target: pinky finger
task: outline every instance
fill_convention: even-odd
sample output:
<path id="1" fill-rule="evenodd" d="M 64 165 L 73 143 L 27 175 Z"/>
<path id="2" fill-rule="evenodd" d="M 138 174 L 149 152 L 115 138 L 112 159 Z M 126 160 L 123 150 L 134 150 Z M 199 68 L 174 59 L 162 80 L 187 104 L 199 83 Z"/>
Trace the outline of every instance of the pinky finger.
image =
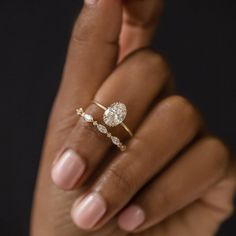
<path id="1" fill-rule="evenodd" d="M 160 176 L 153 180 L 134 200 L 130 205 L 121 212 L 118 219 L 119 227 L 126 231 L 139 232 L 148 229 L 161 222 L 198 199 L 212 186 L 218 182 L 226 173 L 227 168 L 229 164 L 229 153 L 228 151 L 221 142 L 214 138 L 207 137 L 197 142 L 188 150 Z"/>
<path id="2" fill-rule="evenodd" d="M 145 235 L 152 236 L 160 235 L 163 236 L 173 236 L 171 235 L 180 236 L 200 236 L 198 235 L 205 236 L 216 235 L 222 222 L 223 222 L 232 215 L 234 208 L 233 200 L 235 192 L 235 176 L 229 175 L 218 183 L 206 192 L 203 197 L 189 205 L 183 209 L 172 215 L 165 220 L 158 224 L 152 227 L 145 231 Z M 135 235 L 139 236 L 143 236 L 143 232 Z"/>

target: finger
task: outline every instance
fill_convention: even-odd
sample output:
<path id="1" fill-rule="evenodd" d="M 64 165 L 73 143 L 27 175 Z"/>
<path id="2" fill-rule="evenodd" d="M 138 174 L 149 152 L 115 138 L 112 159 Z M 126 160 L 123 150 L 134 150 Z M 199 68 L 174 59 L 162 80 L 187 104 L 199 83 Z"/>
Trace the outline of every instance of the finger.
<path id="1" fill-rule="evenodd" d="M 87 0 L 78 19 L 75 24 L 71 38 L 66 62 L 63 75 L 63 79 L 57 97 L 51 119 L 50 125 L 57 128 L 61 126 L 62 121 L 72 119 L 73 123 L 75 120 L 74 111 L 77 106 L 83 106 L 87 104 L 105 79 L 111 72 L 116 64 L 118 49 L 118 39 L 121 27 L 122 13 L 122 5 L 120 0 Z"/>
<path id="2" fill-rule="evenodd" d="M 91 188 L 91 192 L 83 201 L 76 204 L 72 210 L 72 217 L 74 221 L 79 227 L 87 229 L 95 226 L 86 223 L 88 219 L 93 219 L 93 212 L 88 216 L 84 210 L 88 200 L 93 205 L 95 210 L 104 213 L 100 215 L 97 227 L 101 227 L 119 211 L 151 178 L 163 169 L 172 159 L 178 153 L 192 140 L 199 130 L 200 126 L 200 120 L 194 108 L 184 99 L 177 96 L 173 96 L 164 100 L 157 105 L 141 126 L 130 143 L 126 152 L 118 156 L 108 167 L 96 182 Z M 98 221 L 96 218 L 96 224 Z M 99 199 L 97 204 L 97 199 Z"/>
<path id="3" fill-rule="evenodd" d="M 105 82 L 95 95 L 95 99 L 105 106 L 108 106 L 117 101 L 124 103 L 128 108 L 128 115 L 125 121 L 126 125 L 133 131 L 142 119 L 145 112 L 147 112 L 150 105 L 157 95 L 162 89 L 168 79 L 169 71 L 165 63 L 161 57 L 148 50 L 144 50 L 136 53 L 119 66 L 116 70 Z M 99 162 L 104 158 L 107 151 L 112 144 L 111 139 L 106 137 L 106 135 L 98 133 L 97 129 L 94 129 L 92 124 L 86 122 L 82 119 L 79 119 L 78 123 L 66 140 L 62 150 L 62 155 L 53 167 L 52 172 L 52 179 L 57 186 L 64 189 L 71 189 L 84 182 L 97 167 Z M 101 123 L 103 110 L 92 103 L 86 110 L 86 114 L 93 114 L 93 119 Z M 117 130 L 113 129 L 110 132 L 121 140 L 127 136 L 127 133 L 120 125 Z"/>
<path id="4" fill-rule="evenodd" d="M 120 60 L 133 51 L 139 48 L 145 47 L 149 45 L 154 33 L 159 21 L 159 20 L 163 6 L 163 0 L 125 0 L 124 3 L 123 21 L 121 33 L 120 38 L 120 54 L 119 56 Z"/>
<path id="5" fill-rule="evenodd" d="M 159 223 L 179 210 L 187 206 L 202 196 L 203 193 L 223 177 L 227 170 L 229 163 L 229 153 L 225 146 L 219 141 L 217 139 L 208 137 L 199 141 L 190 148 L 159 177 L 146 187 L 143 192 L 138 195 L 136 199 L 120 214 L 118 222 L 121 228 L 127 231 L 143 231 Z"/>
<path id="6" fill-rule="evenodd" d="M 170 216 L 158 224 L 145 231 L 145 235 L 159 235 L 166 236 L 173 235 L 180 236 L 199 235 L 203 236 L 216 235 L 219 228 L 223 222 L 232 215 L 234 211 L 234 207 L 235 181 L 235 177 L 231 175 L 228 175 L 219 182 L 204 193 L 203 197 L 184 208 L 180 210 L 174 214 Z M 143 235 L 142 230 L 140 233 L 136 233 L 136 235 Z"/>

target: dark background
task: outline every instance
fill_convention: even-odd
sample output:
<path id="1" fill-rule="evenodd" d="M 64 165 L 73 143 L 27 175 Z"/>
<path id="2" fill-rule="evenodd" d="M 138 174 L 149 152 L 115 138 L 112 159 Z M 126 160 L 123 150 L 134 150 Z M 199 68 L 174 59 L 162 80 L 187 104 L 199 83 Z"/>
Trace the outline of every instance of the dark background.
<path id="1" fill-rule="evenodd" d="M 67 46 L 73 22 L 82 4 L 81 0 L 64 0 L 56 1 L 50 0 L 32 1 L 14 0 L 0 0 L 0 7 L 0 145 L 1 149 L 0 174 L 0 184 L 1 188 L 0 201 L 0 236 L 27 236 L 32 196 L 44 133 L 49 112 L 61 75 Z M 180 93 L 190 98 L 203 112 L 210 127 L 211 131 L 223 138 L 234 150 L 236 146 L 236 131 L 235 127 L 236 115 L 236 75 L 235 71 L 236 39 L 236 0 L 167 0 L 165 11 L 162 20 L 161 26 L 153 46 L 162 52 L 168 60 L 176 77 L 177 83 Z M 220 235 L 225 236 L 234 236 L 235 232 L 236 216 L 223 226 Z"/>

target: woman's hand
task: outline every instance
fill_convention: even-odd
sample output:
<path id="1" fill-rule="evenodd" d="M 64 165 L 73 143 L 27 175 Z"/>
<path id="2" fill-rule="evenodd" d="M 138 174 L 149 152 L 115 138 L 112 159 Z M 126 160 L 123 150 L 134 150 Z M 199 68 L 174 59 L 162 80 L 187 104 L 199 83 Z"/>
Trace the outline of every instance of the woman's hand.
<path id="1" fill-rule="evenodd" d="M 126 20 L 122 26 L 123 6 L 119 0 L 100 0 L 96 3 L 91 0 L 85 6 L 73 32 L 63 79 L 51 116 L 40 169 L 36 191 L 32 225 L 32 235 L 56 236 L 101 235 L 121 236 L 135 232 L 139 235 L 185 236 L 190 235 L 213 236 L 221 224 L 232 212 L 232 200 L 235 188 L 234 164 L 227 147 L 218 139 L 206 133 L 201 116 L 188 100 L 173 93 L 170 69 L 161 56 L 146 49 L 141 49 L 131 54 L 129 53 L 150 43 L 154 24 L 140 24 L 140 22 L 149 22 L 152 11 L 148 15 L 135 14 L 134 1 L 127 2 Z M 93 125 L 76 116 L 75 109 L 81 107 L 100 122 L 102 115 L 102 110 L 90 102 L 94 99 L 107 107 L 114 102 L 119 101 L 127 105 L 128 113 L 125 123 L 134 133 L 134 137 L 129 140 L 127 150 L 121 153 L 114 149 L 110 140 L 95 129 Z M 112 134 L 123 140 L 128 138 L 126 131 L 120 127 L 112 130 Z M 161 5 L 159 1 L 150 1 L 151 4 L 157 4 L 159 10 Z M 117 60 L 123 59 L 128 55 L 117 67 Z M 118 46 L 119 34 L 121 48 L 120 53 Z M 148 25 L 148 30 L 139 26 Z M 70 190 L 74 191 L 64 191 L 59 189 Z M 56 186 L 52 183 L 51 176 Z"/>

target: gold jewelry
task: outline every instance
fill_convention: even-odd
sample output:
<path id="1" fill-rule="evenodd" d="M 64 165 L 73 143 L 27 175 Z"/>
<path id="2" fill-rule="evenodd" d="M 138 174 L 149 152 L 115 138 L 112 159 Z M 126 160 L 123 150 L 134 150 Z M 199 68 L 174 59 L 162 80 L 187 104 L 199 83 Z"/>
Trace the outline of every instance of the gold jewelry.
<path id="1" fill-rule="evenodd" d="M 81 116 L 86 122 L 91 123 L 96 127 L 99 132 L 105 135 L 110 139 L 111 139 L 112 143 L 118 147 L 121 151 L 125 151 L 126 150 L 126 146 L 120 141 L 120 139 L 115 136 L 112 136 L 112 135 L 107 129 L 104 125 L 100 124 L 96 121 L 93 118 L 93 116 L 84 112 L 83 108 L 78 108 L 80 109 L 76 109 L 76 111 L 77 115 Z"/>
<path id="2" fill-rule="evenodd" d="M 118 102 L 112 104 L 108 107 L 103 106 L 103 105 L 98 102 L 94 100 L 91 102 L 96 105 L 100 108 L 105 111 L 103 115 L 103 119 L 104 123 L 110 127 L 114 127 L 120 125 L 126 130 L 131 137 L 133 136 L 133 134 L 129 128 L 125 125 L 123 121 L 125 120 L 127 113 L 127 109 L 125 105 L 125 104 Z"/>

